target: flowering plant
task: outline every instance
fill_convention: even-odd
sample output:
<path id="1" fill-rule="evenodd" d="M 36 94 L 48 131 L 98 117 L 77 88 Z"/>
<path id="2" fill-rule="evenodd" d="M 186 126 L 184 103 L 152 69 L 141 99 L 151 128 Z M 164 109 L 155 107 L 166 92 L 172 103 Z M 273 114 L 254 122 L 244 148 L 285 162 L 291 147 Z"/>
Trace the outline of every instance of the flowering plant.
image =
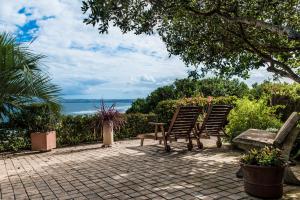
<path id="1" fill-rule="evenodd" d="M 103 100 L 101 100 L 100 107 L 97 112 L 98 118 L 103 126 L 103 123 L 108 121 L 112 122 L 115 130 L 119 130 L 121 128 L 125 125 L 126 121 L 123 115 L 115 108 L 115 104 L 113 104 L 110 106 L 105 105 L 105 104 Z"/>
<path id="2" fill-rule="evenodd" d="M 255 149 L 250 150 L 250 152 L 242 157 L 241 159 L 241 163 L 250 165 L 267 166 L 283 166 L 285 163 L 283 158 L 282 157 L 281 152 L 279 149 L 271 147 L 265 146 L 265 147 L 259 150 Z"/>

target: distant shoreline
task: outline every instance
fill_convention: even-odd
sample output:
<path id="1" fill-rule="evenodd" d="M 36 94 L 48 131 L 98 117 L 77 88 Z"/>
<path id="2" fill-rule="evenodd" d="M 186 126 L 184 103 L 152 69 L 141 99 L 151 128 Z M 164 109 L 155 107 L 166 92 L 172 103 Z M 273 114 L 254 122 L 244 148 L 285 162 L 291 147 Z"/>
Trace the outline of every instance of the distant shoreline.
<path id="1" fill-rule="evenodd" d="M 102 99 L 63 99 L 59 101 L 62 103 L 77 103 L 92 102 L 99 102 L 99 104 L 102 100 Z M 103 100 L 105 103 L 118 102 L 128 102 L 132 103 L 135 99 L 104 99 Z"/>
<path id="2" fill-rule="evenodd" d="M 62 114 L 67 115 L 88 115 L 95 114 L 99 108 L 102 100 L 100 99 L 64 99 L 60 101 L 62 105 Z M 125 113 L 127 109 L 131 107 L 131 105 L 134 100 L 135 99 L 103 99 L 105 105 L 109 107 L 115 104 L 115 108 L 121 113 Z"/>

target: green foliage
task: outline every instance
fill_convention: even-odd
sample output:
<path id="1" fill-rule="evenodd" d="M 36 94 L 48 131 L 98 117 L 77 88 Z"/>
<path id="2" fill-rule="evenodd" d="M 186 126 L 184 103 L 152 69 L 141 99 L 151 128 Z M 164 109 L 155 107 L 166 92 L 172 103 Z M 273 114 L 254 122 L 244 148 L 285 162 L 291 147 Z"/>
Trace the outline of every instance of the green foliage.
<path id="1" fill-rule="evenodd" d="M 280 150 L 272 147 L 269 147 L 265 146 L 265 147 L 259 150 L 255 149 L 250 150 L 250 152 L 242 157 L 241 159 L 241 163 L 249 165 L 268 166 L 283 166 L 285 162 L 284 161 L 281 155 L 281 154 Z"/>
<path id="2" fill-rule="evenodd" d="M 168 86 L 166 86 L 160 87 L 153 91 L 146 99 L 147 105 L 149 110 L 147 111 L 149 112 L 153 111 L 157 105 L 158 102 L 165 100 L 171 99 L 175 99 L 176 98 L 174 88 L 174 86 L 172 85 Z"/>
<path id="3" fill-rule="evenodd" d="M 172 99 L 176 99 L 174 88 L 174 86 L 172 85 L 168 85 L 166 86 L 160 87 L 155 90 L 148 95 L 146 99 L 137 99 L 137 100 L 133 102 L 132 106 L 125 112 L 127 113 L 148 113 L 152 112 L 157 105 L 158 102 L 165 100 Z"/>
<path id="4" fill-rule="evenodd" d="M 188 78 L 184 78 L 186 79 L 179 79 L 175 80 L 173 84 L 175 89 L 174 90 L 174 95 L 177 97 L 172 99 L 175 99 L 188 97 L 199 96 L 203 96 L 204 94 L 201 89 L 201 80 Z"/>
<path id="5" fill-rule="evenodd" d="M 16 42 L 16 40 L 12 35 L 5 33 L 0 33 L 0 123 L 11 116 L 10 115 L 16 111 L 21 109 L 29 103 L 35 102 L 37 100 L 45 102 L 56 107 L 58 106 L 58 96 L 59 88 L 51 83 L 48 75 L 41 70 L 41 62 L 44 57 L 43 55 L 35 54 L 26 46 Z"/>
<path id="6" fill-rule="evenodd" d="M 204 96 L 204 97 L 211 96 L 236 96 L 241 97 L 249 93 L 249 88 L 245 83 L 241 82 L 237 79 L 231 79 L 213 78 L 201 79 L 201 80 L 186 78 L 188 79 L 182 79 L 176 80 L 173 84 L 159 88 L 150 93 L 146 99 L 137 99 L 132 105 L 130 109 L 128 109 L 127 113 L 135 113 L 139 112 L 142 113 L 146 113 L 153 112 L 156 108 L 159 102 L 166 100 L 175 100 L 177 99 Z"/>
<path id="7" fill-rule="evenodd" d="M 51 105 L 43 103 L 36 103 L 28 105 L 24 105 L 22 110 L 19 111 L 14 113 L 11 117 L 10 122 L 9 120 L 10 127 L 19 128 L 21 128 L 29 131 L 29 133 L 38 132 L 45 132 L 55 130 L 57 123 L 59 119 L 59 109 L 55 110 Z"/>
<path id="8" fill-rule="evenodd" d="M 244 99 L 237 100 L 236 105 L 233 110 L 231 110 L 228 117 L 229 122 L 226 127 L 226 131 L 229 136 L 230 141 L 244 131 L 250 128 L 262 129 L 273 128 L 280 128 L 281 124 L 280 120 L 276 117 L 275 112 L 276 112 L 276 108 L 268 106 L 266 100 L 262 99 L 258 100 L 254 100 L 252 101 L 247 98 L 242 98 Z"/>
<path id="9" fill-rule="evenodd" d="M 97 26 L 100 33 L 107 33 L 110 25 L 120 28 L 123 33 L 132 32 L 136 34 L 149 34 L 158 33 L 165 43 L 170 54 L 177 55 L 189 66 L 197 66 L 203 74 L 208 71 L 227 76 L 237 75 L 248 78 L 250 70 L 265 67 L 276 76 L 286 77 L 300 83 L 300 23 L 299 0 L 288 1 L 276 0 L 269 1 L 261 0 L 203 0 L 199 1 L 191 0 L 150 1 L 146 0 L 83 0 L 82 12 L 87 14 L 84 23 Z"/>
<path id="10" fill-rule="evenodd" d="M 68 115 L 66 116 L 62 116 L 59 125 L 56 130 L 57 144 L 59 146 L 65 146 L 78 144 L 83 143 L 87 143 L 91 142 L 100 141 L 100 134 L 101 130 L 100 125 L 96 126 L 95 122 L 98 118 L 94 115 L 80 115 L 74 116 Z"/>
<path id="11" fill-rule="evenodd" d="M 0 152 L 7 151 L 17 151 L 25 149 L 29 149 L 31 145 L 30 142 L 29 135 L 28 137 L 28 132 L 25 130 L 20 129 L 16 130 L 8 129 L 0 129 Z"/>
<path id="12" fill-rule="evenodd" d="M 180 106 L 192 105 L 199 106 L 203 107 L 207 105 L 207 98 L 201 97 L 193 97 L 191 98 L 184 98 L 177 100 L 168 100 L 159 102 L 159 103 L 154 112 L 157 114 L 158 119 L 160 122 L 169 123 L 177 107 Z M 228 96 L 226 97 L 214 97 L 212 101 L 213 104 L 222 104 L 235 105 L 237 100 L 237 97 L 232 96 Z"/>
<path id="13" fill-rule="evenodd" d="M 60 125 L 56 128 L 57 140 L 57 145 L 60 146 L 77 145 L 75 144 L 86 143 L 97 142 L 102 140 L 101 128 L 101 124 L 95 123 L 99 118 L 95 115 L 81 115 L 73 116 L 67 115 L 69 116 L 62 116 Z M 114 130 L 114 136 L 115 140 L 126 139 L 135 137 L 139 134 L 148 132 L 153 131 L 153 127 L 148 124 L 148 122 L 157 121 L 155 114 L 142 114 L 136 113 L 138 114 L 123 114 L 125 119 L 128 122 L 118 130 Z"/>
<path id="14" fill-rule="evenodd" d="M 259 98 L 262 96 L 266 96 L 270 97 L 275 96 L 280 96 L 287 97 L 294 100 L 299 98 L 300 96 L 300 84 L 294 83 L 289 84 L 287 83 L 276 83 L 272 82 L 266 81 L 261 84 L 255 84 L 254 83 L 253 88 L 250 92 L 255 98 Z"/>
<path id="15" fill-rule="evenodd" d="M 249 94 L 249 89 L 246 83 L 242 82 L 241 82 L 237 79 L 231 79 L 233 80 L 228 79 L 216 78 L 206 78 L 208 79 L 203 79 L 199 81 L 200 87 L 200 91 L 205 97 L 208 96 L 219 96 L 217 97 L 224 96 L 233 96 L 242 97 Z"/>
<path id="16" fill-rule="evenodd" d="M 251 91 L 252 96 L 257 99 L 261 98 L 263 96 L 267 97 L 270 105 L 273 106 L 280 106 L 277 110 L 276 114 L 280 116 L 282 121 L 284 121 L 289 117 L 292 112 L 300 112 L 300 84 L 295 83 L 291 84 L 283 83 L 277 83 L 265 82 L 259 85 L 255 84 L 252 90 Z"/>
<path id="17" fill-rule="evenodd" d="M 150 109 L 149 110 L 148 105 L 145 99 L 141 98 L 136 99 L 133 103 L 132 103 L 130 108 L 128 109 L 127 109 L 126 113 L 148 113 Z"/>
<path id="18" fill-rule="evenodd" d="M 115 139 L 123 139 L 134 138 L 139 134 L 145 133 L 149 133 L 154 131 L 154 127 L 153 125 L 149 125 L 149 122 L 157 122 L 157 116 L 154 114 L 145 114 L 137 113 L 134 113 L 130 114 L 126 114 L 125 116 L 126 122 L 125 126 L 118 131 L 116 131 L 114 135 Z"/>

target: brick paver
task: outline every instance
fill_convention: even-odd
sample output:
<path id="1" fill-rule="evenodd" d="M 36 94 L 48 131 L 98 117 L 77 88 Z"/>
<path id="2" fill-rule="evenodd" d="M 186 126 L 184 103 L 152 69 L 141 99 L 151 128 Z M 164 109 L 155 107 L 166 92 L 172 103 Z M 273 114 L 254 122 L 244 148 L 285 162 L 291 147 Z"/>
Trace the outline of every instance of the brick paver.
<path id="1" fill-rule="evenodd" d="M 214 147 L 201 150 L 196 149 L 191 152 L 187 151 L 186 143 L 172 143 L 173 151 L 169 153 L 165 153 L 162 146 L 153 141 L 146 141 L 145 147 L 140 147 L 138 140 L 117 142 L 112 148 L 100 148 L 101 144 L 57 149 L 46 153 L 25 155 L 1 156 L 0 161 L 0 199 L 117 199 L 121 200 L 130 199 L 199 199 L 256 199 L 244 193 L 242 180 L 236 178 L 235 173 L 238 168 L 238 158 L 240 153 L 224 148 L 218 149 Z M 285 192 L 300 190 L 296 187 L 285 186 Z M 293 193 L 289 198 L 298 198 Z"/>

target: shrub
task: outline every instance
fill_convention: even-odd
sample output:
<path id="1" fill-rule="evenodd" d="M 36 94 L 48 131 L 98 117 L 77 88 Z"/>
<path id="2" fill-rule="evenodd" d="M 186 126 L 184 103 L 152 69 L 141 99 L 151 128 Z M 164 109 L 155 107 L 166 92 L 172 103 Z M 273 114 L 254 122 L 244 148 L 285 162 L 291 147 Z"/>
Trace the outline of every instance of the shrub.
<path id="1" fill-rule="evenodd" d="M 154 127 L 153 125 L 149 125 L 149 122 L 153 122 L 157 121 L 157 117 L 154 113 L 150 114 L 132 113 L 134 114 L 126 114 L 125 116 L 126 122 L 125 126 L 120 129 L 120 130 L 115 132 L 114 136 L 116 140 L 128 138 L 133 138 L 140 134 L 154 131 Z"/>
<path id="2" fill-rule="evenodd" d="M 230 141 L 244 131 L 250 128 L 264 129 L 271 128 L 276 128 L 276 129 L 280 128 L 281 124 L 280 120 L 276 118 L 275 111 L 276 113 L 276 107 L 268 107 L 266 100 L 262 99 L 258 100 L 254 100 L 252 101 L 247 98 L 242 98 L 244 99 L 237 100 L 235 108 L 230 112 L 228 117 L 229 123 L 226 127 L 226 131 L 229 136 Z"/>
<path id="3" fill-rule="evenodd" d="M 21 111 L 14 113 L 14 114 L 11 118 L 9 123 L 11 127 L 20 128 L 24 129 L 29 131 L 29 133 L 36 132 L 45 132 L 53 130 L 54 131 L 59 119 L 59 112 L 53 112 L 51 108 L 51 105 L 43 103 L 35 103 L 25 106 Z"/>
<path id="4" fill-rule="evenodd" d="M 259 150 L 255 149 L 250 150 L 250 152 L 242 157 L 241 159 L 241 163 L 249 165 L 268 166 L 283 166 L 285 162 L 284 161 L 281 155 L 281 154 L 280 150 L 272 147 L 267 147 L 267 146 Z"/>
<path id="5" fill-rule="evenodd" d="M 30 139 L 26 130 L 18 130 L 4 129 L 0 129 L 0 152 L 5 151 L 17 151 L 25 149 L 29 149 L 31 145 L 30 143 Z"/>
<path id="6" fill-rule="evenodd" d="M 59 125 L 56 130 L 57 140 L 57 145 L 60 146 L 65 146 L 78 144 L 83 143 L 87 143 L 91 142 L 100 141 L 100 128 L 99 126 L 95 126 L 96 116 L 94 115 L 80 115 L 74 116 L 69 115 L 65 116 L 62 116 Z"/>
<path id="7" fill-rule="evenodd" d="M 146 113 L 150 111 L 148 110 L 150 110 L 148 105 L 145 99 L 139 98 L 137 99 L 132 103 L 130 108 L 125 112 L 128 113 Z"/>
<path id="8" fill-rule="evenodd" d="M 101 124 L 94 122 L 99 122 L 99 118 L 95 115 L 83 115 L 71 116 L 62 116 L 60 124 L 56 130 L 57 134 L 57 145 L 60 146 L 77 145 L 75 144 L 86 143 L 97 142 L 102 139 L 101 128 Z M 133 138 L 137 136 L 137 134 L 143 133 L 150 132 L 155 129 L 147 123 L 151 121 L 156 121 L 156 114 L 143 114 L 137 113 L 135 114 L 122 114 L 127 122 L 126 124 L 119 129 L 115 131 L 114 136 L 115 140 L 118 140 L 128 138 Z"/>
<path id="9" fill-rule="evenodd" d="M 280 115 L 282 121 L 284 121 L 288 118 L 291 113 L 295 111 L 300 112 L 300 84 L 296 83 L 291 84 L 283 83 L 277 83 L 265 82 L 261 84 L 260 85 L 256 84 L 251 91 L 252 96 L 257 99 L 261 98 L 261 96 L 264 96 L 268 98 L 268 103 L 272 106 L 281 105 L 281 107 L 277 109 L 277 110 L 276 114 Z"/>

